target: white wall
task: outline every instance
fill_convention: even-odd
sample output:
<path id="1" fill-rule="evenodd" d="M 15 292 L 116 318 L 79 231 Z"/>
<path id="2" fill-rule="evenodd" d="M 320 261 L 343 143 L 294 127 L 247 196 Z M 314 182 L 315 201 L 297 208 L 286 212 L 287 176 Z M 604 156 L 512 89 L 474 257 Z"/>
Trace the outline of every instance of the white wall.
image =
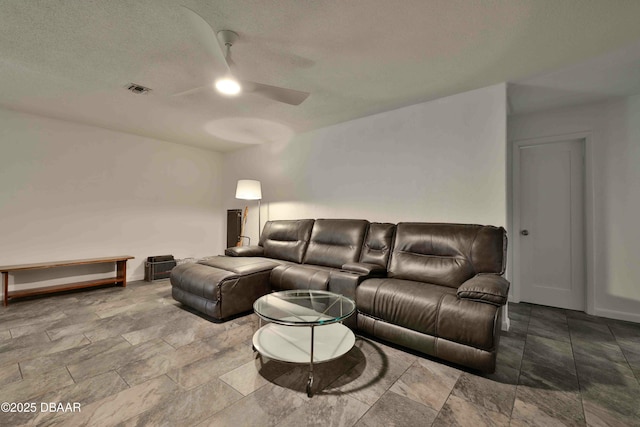
<path id="1" fill-rule="evenodd" d="M 509 140 L 513 141 L 585 132 L 589 132 L 592 149 L 590 166 L 593 180 L 592 206 L 587 206 L 593 216 L 593 256 L 587 259 L 587 272 L 593 275 L 593 314 L 640 322 L 640 267 L 638 247 L 640 240 L 640 228 L 637 223 L 640 216 L 640 127 L 640 95 L 613 102 L 511 117 L 509 119 Z"/>
<path id="2" fill-rule="evenodd" d="M 241 179 L 261 180 L 263 192 L 262 223 L 269 219 L 320 218 L 362 218 L 374 221 L 433 221 L 506 225 L 506 85 L 500 84 L 343 123 L 296 136 L 291 141 L 253 147 L 224 155 L 223 196 L 225 208 L 241 208 L 246 202 L 234 199 L 236 180 Z M 257 236 L 257 222 L 256 202 L 248 202 L 250 209 L 247 230 L 254 244 Z"/>
<path id="3" fill-rule="evenodd" d="M 136 256 L 128 264 L 128 279 L 140 279 L 144 276 L 143 263 L 148 255 L 172 254 L 178 258 L 220 254 L 225 244 L 220 193 L 221 155 L 213 152 L 113 131 L 4 110 L 0 111 L 0 265 L 7 265 L 34 262 L 121 255 Z M 17 284 L 33 279 L 42 279 L 41 284 L 54 282 L 47 278 L 70 273 L 51 271 L 31 277 L 15 275 Z M 92 275 L 101 273 L 101 268 L 90 271 L 77 270 L 72 273 Z M 69 278 L 58 277 L 55 282 L 63 282 Z"/>

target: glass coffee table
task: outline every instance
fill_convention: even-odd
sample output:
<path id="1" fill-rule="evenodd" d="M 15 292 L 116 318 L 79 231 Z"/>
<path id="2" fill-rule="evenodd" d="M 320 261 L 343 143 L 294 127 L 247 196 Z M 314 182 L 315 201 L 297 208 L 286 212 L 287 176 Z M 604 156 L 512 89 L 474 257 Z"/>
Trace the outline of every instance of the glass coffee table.
<path id="1" fill-rule="evenodd" d="M 355 345 L 355 336 L 351 330 L 339 322 L 353 314 L 355 310 L 355 301 L 341 295 L 325 291 L 315 290 L 289 290 L 268 294 L 255 301 L 254 309 L 260 320 L 260 327 L 253 337 L 253 348 L 265 357 L 285 362 L 309 364 L 309 374 L 306 391 L 308 396 L 312 398 L 313 374 L 313 364 L 333 360 L 347 353 Z M 269 322 L 262 327 L 262 320 Z"/>

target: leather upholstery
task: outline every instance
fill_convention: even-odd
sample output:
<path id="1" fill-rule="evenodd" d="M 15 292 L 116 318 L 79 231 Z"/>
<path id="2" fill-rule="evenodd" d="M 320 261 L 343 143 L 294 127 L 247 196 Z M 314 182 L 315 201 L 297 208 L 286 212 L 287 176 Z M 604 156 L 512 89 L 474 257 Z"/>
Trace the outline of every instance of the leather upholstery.
<path id="1" fill-rule="evenodd" d="M 437 313 L 436 336 L 447 339 L 451 341 L 481 349 L 490 351 L 495 349 L 494 342 L 494 329 L 497 316 L 498 307 L 491 304 L 486 304 L 458 298 L 454 295 L 449 294 L 442 297 Z"/>
<path id="2" fill-rule="evenodd" d="M 435 356 L 448 361 L 484 372 L 489 373 L 495 372 L 497 355 L 496 350 L 488 351 L 459 343 L 440 338 L 436 338 L 436 352 Z M 497 331 L 495 337 L 499 338 L 499 331 Z"/>
<path id="3" fill-rule="evenodd" d="M 436 337 L 418 332 L 376 319 L 358 312 L 357 317 L 357 328 L 361 333 L 365 333 L 387 341 L 392 342 L 405 347 L 416 350 L 422 353 L 435 356 L 436 354 Z"/>
<path id="4" fill-rule="evenodd" d="M 294 262 L 301 263 L 306 252 L 311 234 L 311 230 L 314 224 L 314 220 L 309 219 L 303 220 L 294 220 L 268 221 L 265 225 L 260 240 L 260 246 L 264 246 L 264 256 L 269 258 L 280 259 Z"/>
<path id="5" fill-rule="evenodd" d="M 224 270 L 216 269 L 196 263 L 197 264 L 184 264 L 176 266 L 171 272 L 170 279 L 172 286 L 182 289 L 182 290 L 209 300 L 217 301 L 219 296 L 217 288 L 209 284 L 216 284 L 225 279 L 233 277 L 234 273 Z"/>
<path id="6" fill-rule="evenodd" d="M 360 332 L 374 336 L 420 352 L 429 355 L 485 372 L 494 372 L 496 364 L 496 352 L 483 350 L 429 335 L 424 334 L 389 323 L 358 313 L 357 318 L 357 328 Z"/>
<path id="7" fill-rule="evenodd" d="M 489 351 L 466 345 L 456 342 L 440 338 L 437 341 L 437 351 L 436 356 L 449 361 L 490 373 L 494 372 L 496 367 L 497 351 L 499 346 L 500 334 L 500 329 L 502 321 L 502 311 L 498 309 L 494 317 L 494 329 L 492 335 L 494 338 L 493 348 Z"/>
<path id="8" fill-rule="evenodd" d="M 248 246 L 230 247 L 225 250 L 225 255 L 233 257 L 247 257 L 264 256 L 264 249 L 262 246 L 252 245 Z"/>
<path id="9" fill-rule="evenodd" d="M 332 269 L 330 272 L 330 278 L 328 286 L 328 291 L 341 294 L 355 301 L 355 295 L 357 287 L 362 280 L 368 276 L 342 270 Z"/>
<path id="10" fill-rule="evenodd" d="M 366 263 L 360 262 L 358 263 L 347 263 L 342 266 L 342 270 L 367 275 L 383 276 L 386 275 L 386 268 L 380 265 L 376 264 Z"/>
<path id="11" fill-rule="evenodd" d="M 367 227 L 369 223 L 365 220 L 337 219 L 317 219 L 312 229 L 311 238 L 304 259 L 304 264 L 311 264 L 339 268 L 346 263 L 358 261 L 360 256 Z"/>
<path id="12" fill-rule="evenodd" d="M 270 271 L 279 264 L 270 259 L 258 257 L 244 258 L 237 258 L 222 256 L 217 256 L 199 260 L 198 264 L 204 265 L 217 268 L 239 276 L 250 274 L 261 271 Z"/>
<path id="13" fill-rule="evenodd" d="M 270 280 L 271 289 L 275 291 L 294 289 L 307 289 L 326 290 L 343 295 L 354 300 L 356 289 L 358 285 L 364 276 L 360 274 L 344 271 L 329 267 L 312 265 L 289 265 L 276 266 L 271 273 Z M 346 326 L 355 330 L 356 327 L 356 313 L 341 322 Z"/>
<path id="14" fill-rule="evenodd" d="M 450 312 L 451 306 L 447 307 L 439 313 L 438 320 L 437 334 L 427 334 L 376 318 L 358 311 L 357 316 L 357 328 L 360 332 L 375 336 L 381 339 L 462 365 L 490 373 L 495 371 L 496 364 L 497 350 L 499 343 L 501 319 L 501 310 L 491 305 L 471 302 L 470 306 L 465 308 L 471 308 L 473 314 L 476 310 L 494 310 L 492 315 L 477 313 L 477 316 L 470 316 L 466 312 L 462 323 L 457 326 L 457 316 L 465 311 Z M 444 300 L 448 302 L 463 301 L 454 299 L 451 294 L 445 294 Z M 481 325 L 475 325 L 473 320 L 479 320 Z"/>
<path id="15" fill-rule="evenodd" d="M 397 279 L 369 279 L 360 284 L 356 291 L 356 298 L 358 311 L 393 324 L 419 332 L 431 335 L 436 335 L 437 320 L 440 303 L 445 295 L 449 295 L 455 298 L 455 290 L 448 287 Z"/>
<path id="16" fill-rule="evenodd" d="M 275 267 L 271 272 L 270 279 L 271 286 L 274 291 L 288 290 L 293 289 L 300 289 L 327 290 L 330 276 L 329 271 L 316 269 L 305 268 L 304 266 L 288 265 Z"/>
<path id="17" fill-rule="evenodd" d="M 504 270 L 506 239 L 506 233 L 503 228 L 476 225 L 425 223 L 398 223 L 389 266 L 388 277 L 418 281 L 456 288 L 464 282 L 479 273 L 489 273 L 502 274 Z"/>
<path id="18" fill-rule="evenodd" d="M 214 257 L 195 263 L 179 265 L 172 270 L 170 277 L 173 298 L 182 303 L 218 320 L 224 319 L 252 309 L 255 300 L 269 291 L 268 280 L 271 270 L 279 264 L 263 258 L 247 258 Z"/>
<path id="19" fill-rule="evenodd" d="M 375 264 L 383 267 L 386 269 L 396 228 L 395 224 L 387 223 L 371 223 L 369 226 L 360 258 L 361 263 Z"/>
<path id="20" fill-rule="evenodd" d="M 457 297 L 475 301 L 488 303 L 500 306 L 506 304 L 508 297 L 508 293 L 510 284 L 507 280 L 500 276 L 492 274 L 480 274 L 463 283 L 457 290 Z"/>
<path id="21" fill-rule="evenodd" d="M 487 372 L 494 372 L 500 331 L 501 305 L 507 302 L 509 284 L 502 276 L 506 260 L 506 231 L 502 228 L 474 225 L 451 224 L 401 223 L 397 225 L 388 270 L 388 278 L 370 278 L 361 283 L 356 290 L 357 316 L 358 330 L 425 353 Z"/>
<path id="22" fill-rule="evenodd" d="M 360 273 L 342 270 L 329 267 L 313 265 L 302 265 L 289 264 L 285 265 L 281 265 L 273 269 L 270 278 L 271 286 L 273 290 L 297 289 L 311 289 L 326 290 L 341 294 L 355 300 L 356 292 L 357 287 L 362 280 L 368 276 Z"/>
<path id="23" fill-rule="evenodd" d="M 455 290 L 449 287 L 396 279 L 370 279 L 363 282 L 356 290 L 356 299 L 359 312 L 414 331 L 447 339 L 487 350 L 493 349 L 493 335 L 494 319 L 497 307 L 491 304 L 484 304 L 457 298 Z"/>
<path id="24" fill-rule="evenodd" d="M 298 289 L 324 289 L 356 299 L 357 314 L 343 323 L 360 331 L 424 353 L 487 372 L 494 371 L 499 340 L 501 308 L 508 298 L 509 283 L 503 277 L 506 259 L 506 231 L 502 228 L 476 225 L 454 224 L 402 223 L 397 225 L 354 220 L 319 220 L 277 221 L 266 222 L 259 246 L 228 248 L 229 257 L 215 257 L 176 267 L 171 274 L 172 292 L 175 299 L 217 319 L 223 319 L 251 309 L 254 300 L 271 290 Z"/>

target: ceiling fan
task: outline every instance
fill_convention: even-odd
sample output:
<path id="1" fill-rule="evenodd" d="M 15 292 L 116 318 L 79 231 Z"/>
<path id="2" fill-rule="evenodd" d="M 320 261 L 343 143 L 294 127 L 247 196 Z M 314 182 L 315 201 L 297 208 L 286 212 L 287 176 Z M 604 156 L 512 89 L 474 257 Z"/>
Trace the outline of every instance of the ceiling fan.
<path id="1" fill-rule="evenodd" d="M 212 56 L 226 65 L 226 74 L 215 80 L 214 86 L 219 93 L 229 96 L 237 95 L 243 92 L 252 93 L 280 102 L 292 105 L 300 105 L 311 93 L 249 81 L 237 79 L 237 68 L 231 57 L 231 47 L 238 38 L 238 34 L 230 30 L 221 30 L 216 34 L 211 26 L 197 13 L 186 6 L 182 6 L 186 16 L 190 19 L 192 26 Z M 195 88 L 173 95 L 180 96 L 190 94 L 211 88 L 209 85 Z"/>

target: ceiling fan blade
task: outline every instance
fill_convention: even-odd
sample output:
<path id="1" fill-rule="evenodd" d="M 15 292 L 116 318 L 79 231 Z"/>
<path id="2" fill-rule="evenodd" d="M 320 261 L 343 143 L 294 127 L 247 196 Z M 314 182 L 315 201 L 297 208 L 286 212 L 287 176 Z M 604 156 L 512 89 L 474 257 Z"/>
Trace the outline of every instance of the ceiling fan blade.
<path id="1" fill-rule="evenodd" d="M 215 31 L 213 29 L 203 17 L 196 12 L 185 6 L 181 6 L 186 17 L 190 20 L 192 27 L 197 34 L 202 43 L 206 48 L 211 56 L 215 58 L 226 66 L 229 72 L 229 65 L 226 60 L 224 52 L 218 41 Z"/>
<path id="2" fill-rule="evenodd" d="M 232 59 L 230 49 L 234 42 L 238 38 L 238 34 L 230 30 L 221 30 L 217 34 L 205 19 L 195 11 L 185 6 L 181 6 L 183 11 L 190 21 L 193 28 L 198 34 L 199 38 L 212 57 L 225 64 L 228 76 L 233 76 L 237 71 L 236 65 Z M 276 101 L 292 105 L 300 105 L 310 94 L 305 92 L 248 81 L 240 81 L 244 91 L 254 93 Z M 188 95 L 199 91 L 209 87 L 203 86 L 175 94 L 172 96 L 179 96 Z"/>
<path id="3" fill-rule="evenodd" d="M 276 101 L 293 105 L 300 105 L 310 94 L 310 93 L 279 87 L 248 81 L 240 81 L 244 91 L 254 93 Z"/>
<path id="4" fill-rule="evenodd" d="M 177 97 L 184 96 L 193 94 L 202 91 L 211 89 L 211 85 L 204 85 L 206 86 L 201 86 L 184 91 L 176 93 L 170 96 Z"/>

